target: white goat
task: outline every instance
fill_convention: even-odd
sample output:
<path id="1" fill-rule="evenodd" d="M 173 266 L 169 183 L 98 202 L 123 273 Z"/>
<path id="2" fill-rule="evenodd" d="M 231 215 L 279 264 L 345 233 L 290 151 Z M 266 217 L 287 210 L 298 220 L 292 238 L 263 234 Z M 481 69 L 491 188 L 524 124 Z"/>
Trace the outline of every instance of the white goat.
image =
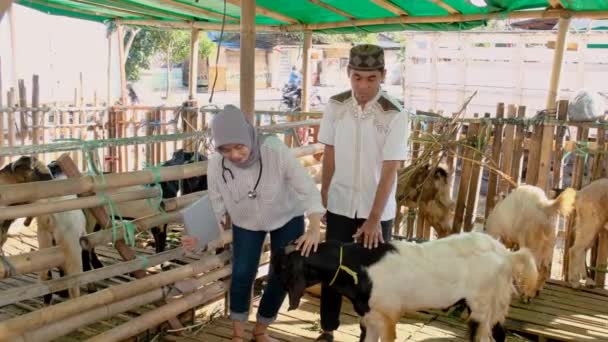
<path id="1" fill-rule="evenodd" d="M 608 201 L 608 179 L 601 179 L 593 182 L 584 187 L 576 193 L 575 210 L 575 225 L 573 231 L 575 235 L 573 244 L 569 251 L 569 259 L 568 280 L 572 287 L 576 288 L 580 287 L 580 279 L 586 279 L 589 285 L 593 285 L 593 281 L 587 278 L 587 274 L 585 268 L 585 252 L 593 243 L 602 229 L 608 230 L 608 210 L 606 210 L 606 204 Z"/>
<path id="2" fill-rule="evenodd" d="M 549 269 L 552 258 L 552 252 L 555 245 L 556 237 L 555 224 L 558 214 L 566 216 L 572 211 L 576 192 L 569 187 L 555 199 L 548 199 L 545 193 L 541 188 L 530 185 L 520 185 L 496 205 L 488 217 L 485 224 L 485 232 L 502 241 L 505 246 L 512 249 L 527 248 L 532 252 L 539 270 L 538 282 L 534 296 L 536 296 L 543 287 L 545 282 L 550 276 Z"/>
<path id="3" fill-rule="evenodd" d="M 37 224 L 37 233 L 39 249 L 48 248 L 56 245 L 60 247 L 64 255 L 65 261 L 60 267 L 66 274 L 70 275 L 82 272 L 83 269 L 82 250 L 79 239 L 86 234 L 86 218 L 82 209 L 73 210 L 41 215 L 35 217 Z M 32 166 L 42 174 L 48 174 L 48 178 L 53 178 L 51 171 L 45 164 L 34 158 Z M 80 296 L 80 290 L 79 286 L 74 286 L 68 289 L 70 298 L 74 298 Z M 50 271 L 47 270 L 39 272 L 40 281 L 50 280 L 51 275 Z M 52 298 L 52 294 L 44 295 L 44 304 L 50 304 Z M 57 198 L 61 200 L 76 199 L 77 195 L 68 195 Z M 66 175 L 59 175 L 54 179 L 66 179 Z M 48 202 L 55 199 L 45 199 L 38 202 Z"/>
<path id="4" fill-rule="evenodd" d="M 469 321 L 471 340 L 485 342 L 494 340 L 504 341 L 505 333 L 502 327 L 514 292 L 514 279 L 518 289 L 527 294 L 534 290 L 538 275 L 533 256 L 526 248 L 512 253 L 491 236 L 478 232 L 468 232 L 419 244 L 405 241 L 393 241 L 370 250 L 357 243 L 342 244 L 333 240 L 320 244 L 317 252 L 306 258 L 291 245 L 273 255 L 272 266 L 289 295 L 289 310 L 297 308 L 306 287 L 320 282 L 331 287 L 351 300 L 357 313 L 361 316 L 362 341 L 375 342 L 380 338 L 383 342 L 396 340 L 396 324 L 404 313 L 428 309 L 443 309 L 464 301 L 470 310 Z"/>

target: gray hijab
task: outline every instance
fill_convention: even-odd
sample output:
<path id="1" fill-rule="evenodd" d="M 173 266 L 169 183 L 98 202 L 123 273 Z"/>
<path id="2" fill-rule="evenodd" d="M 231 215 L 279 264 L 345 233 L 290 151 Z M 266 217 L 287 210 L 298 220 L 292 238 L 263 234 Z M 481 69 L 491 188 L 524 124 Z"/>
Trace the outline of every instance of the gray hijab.
<path id="1" fill-rule="evenodd" d="M 248 159 L 242 163 L 235 163 L 236 167 L 246 168 L 256 163 L 260 158 L 260 148 L 261 138 L 255 128 L 245 119 L 245 115 L 235 105 L 226 105 L 223 110 L 214 116 L 211 125 L 211 129 L 216 150 L 222 145 L 231 144 L 242 144 L 248 147 L 251 151 Z"/>

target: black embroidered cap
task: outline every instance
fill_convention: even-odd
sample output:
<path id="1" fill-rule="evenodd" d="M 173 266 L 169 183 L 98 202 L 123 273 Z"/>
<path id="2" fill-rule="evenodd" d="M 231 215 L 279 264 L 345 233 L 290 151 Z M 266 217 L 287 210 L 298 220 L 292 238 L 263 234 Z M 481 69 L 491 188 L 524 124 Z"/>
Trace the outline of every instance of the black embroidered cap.
<path id="1" fill-rule="evenodd" d="M 349 67 L 352 69 L 364 71 L 378 70 L 379 69 L 384 68 L 384 52 L 382 48 L 376 45 L 370 44 L 363 44 L 352 47 L 350 51 L 349 62 Z"/>

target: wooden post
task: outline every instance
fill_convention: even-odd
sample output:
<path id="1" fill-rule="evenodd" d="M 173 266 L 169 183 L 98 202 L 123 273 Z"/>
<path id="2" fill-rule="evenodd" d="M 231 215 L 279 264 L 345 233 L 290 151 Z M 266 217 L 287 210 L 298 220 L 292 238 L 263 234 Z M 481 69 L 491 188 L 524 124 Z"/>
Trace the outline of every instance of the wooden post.
<path id="1" fill-rule="evenodd" d="M 23 145 L 25 145 L 29 135 L 28 132 L 27 115 L 27 111 L 24 109 L 27 108 L 27 100 L 26 89 L 25 84 L 23 79 L 19 79 L 18 84 L 19 96 L 20 118 L 20 133 L 19 135 L 21 139 Z"/>
<path id="2" fill-rule="evenodd" d="M 514 182 L 518 184 L 520 183 L 520 178 L 522 174 L 522 161 L 524 149 L 523 144 L 527 132 L 525 130 L 523 126 L 517 126 L 515 135 L 513 157 L 512 168 L 511 166 L 510 174 Z M 525 117 L 526 110 L 525 106 L 521 105 L 518 107 L 517 118 L 522 119 Z M 509 185 L 509 191 L 514 187 Z"/>
<path id="3" fill-rule="evenodd" d="M 503 158 L 502 162 L 501 169 L 506 175 L 511 175 L 511 171 L 515 149 L 514 147 L 515 137 L 515 132 L 516 126 L 512 124 L 507 124 L 504 130 L 504 142 L 502 145 L 502 150 Z M 508 191 L 510 183 L 505 179 L 501 177 L 500 181 L 499 186 L 498 194 L 506 194 Z M 514 119 L 516 115 L 516 109 L 515 105 L 508 105 L 507 115 L 508 119 Z"/>
<path id="4" fill-rule="evenodd" d="M 569 257 L 569 251 L 573 243 L 574 234 L 573 230 L 575 221 L 575 215 L 571 215 L 567 220 L 565 236 L 564 252 L 562 273 L 564 277 L 564 280 L 568 281 Z M 581 190 L 584 172 L 585 160 L 584 156 L 575 155 L 575 157 L 573 174 L 571 187 L 577 190 Z M 577 132 L 576 141 L 584 143 L 588 142 L 588 128 L 579 126 L 577 126 Z"/>
<path id="5" fill-rule="evenodd" d="M 302 85 L 302 97 L 301 110 L 305 112 L 309 112 L 309 92 L 311 84 L 311 78 L 310 61 L 312 42 L 312 31 L 304 31 L 304 39 L 302 65 L 303 82 Z"/>
<path id="6" fill-rule="evenodd" d="M 543 132 L 543 124 L 538 124 L 533 127 L 533 132 L 530 140 L 528 146 L 528 155 L 526 169 L 526 184 L 537 184 L 538 176 L 538 170 L 540 163 L 540 159 L 541 147 Z M 524 137 L 526 137 L 528 132 L 524 132 Z M 524 140 L 524 147 L 525 145 L 525 138 Z"/>
<path id="7" fill-rule="evenodd" d="M 4 119 L 4 112 L 0 110 L 0 148 L 4 147 L 5 134 Z M 1 57 L 0 60 L 0 108 L 4 107 L 3 100 L 4 92 L 3 94 L 2 73 L 2 68 Z M 3 165 L 4 163 L 4 156 L 0 156 L 0 169 Z"/>
<path id="8" fill-rule="evenodd" d="M 7 123 L 8 125 L 8 147 L 14 147 L 16 138 L 15 125 L 16 125 L 15 118 L 16 112 L 12 109 L 8 113 L 8 119 Z M 7 99 L 7 105 L 9 108 L 14 108 L 15 100 L 15 95 L 14 97 L 15 90 L 11 87 L 8 94 Z M 9 161 L 13 159 L 9 158 Z"/>
<path id="9" fill-rule="evenodd" d="M 598 236 L 593 245 L 591 253 L 591 261 L 590 266 L 600 268 L 605 270 L 607 266 L 608 250 L 608 235 L 604 230 L 600 230 Z M 604 154 L 606 150 L 605 142 L 605 128 L 597 128 L 597 153 L 593 155 L 592 178 L 592 182 L 603 177 L 603 164 Z M 591 274 L 595 281 L 597 286 L 603 289 L 605 285 L 606 273 L 601 271 L 592 271 Z"/>
<path id="10" fill-rule="evenodd" d="M 189 99 L 194 101 L 197 91 L 198 62 L 199 46 L 199 29 L 193 28 L 191 31 L 191 47 L 189 71 Z"/>
<path id="11" fill-rule="evenodd" d="M 479 163 L 480 163 L 483 157 L 484 142 L 486 140 L 488 124 L 473 123 L 472 126 L 473 131 L 476 131 L 476 137 L 481 144 L 474 144 L 475 148 L 483 152 L 473 151 L 472 156 L 473 161 L 471 164 L 472 169 L 468 189 L 467 201 L 465 211 L 463 230 L 467 232 L 471 231 L 475 222 L 479 196 L 479 191 L 483 170 Z M 489 117 L 489 113 L 488 115 L 485 117 Z"/>
<path id="12" fill-rule="evenodd" d="M 566 39 L 570 22 L 570 18 L 561 17 L 559 20 L 558 29 L 558 34 L 554 54 L 553 64 L 550 81 L 546 107 L 549 111 L 555 110 L 556 106 L 557 94 L 559 90 L 559 85 L 563 61 L 564 53 L 566 45 Z"/>
<path id="13" fill-rule="evenodd" d="M 111 59 L 112 53 L 112 35 L 111 33 L 107 35 L 108 46 L 107 71 L 107 83 L 106 106 L 108 107 L 112 106 L 112 86 L 111 88 L 112 80 L 111 76 L 112 74 L 112 57 Z"/>
<path id="14" fill-rule="evenodd" d="M 563 150 L 564 140 L 565 134 L 568 128 L 564 126 L 558 126 L 556 131 L 555 142 L 555 151 L 553 163 L 553 179 L 552 188 L 562 188 L 563 164 L 562 160 L 563 156 Z M 561 100 L 559 102 L 557 118 L 558 120 L 563 122 L 567 120 L 568 104 L 569 104 L 568 100 Z"/>
<path id="15" fill-rule="evenodd" d="M 461 232 L 463 222 L 464 222 L 465 211 L 467 203 L 467 198 L 472 172 L 472 163 L 470 160 L 473 158 L 474 152 L 467 148 L 463 148 L 463 164 L 460 178 L 459 187 L 456 206 L 453 226 L 452 231 L 453 233 L 457 233 Z M 469 124 L 466 137 L 468 142 L 471 142 L 476 137 L 479 132 L 479 124 Z"/>
<path id="16" fill-rule="evenodd" d="M 548 190 L 548 177 L 550 173 L 553 148 L 553 144 L 555 133 L 555 125 L 548 124 L 544 124 L 542 130 L 541 146 L 540 150 L 539 159 L 538 173 L 536 185 L 546 191 Z M 551 119 L 556 119 L 556 113 L 555 109 L 547 111 L 547 116 Z"/>
<path id="17" fill-rule="evenodd" d="M 494 128 L 492 150 L 492 159 L 495 168 L 500 169 L 502 143 L 503 129 L 503 124 L 497 123 Z M 485 217 L 486 219 L 495 205 L 495 197 L 497 192 L 498 178 L 498 174 L 489 170 L 489 176 L 486 200 Z M 497 119 L 502 119 L 504 116 L 504 103 L 500 103 L 497 105 L 496 116 Z"/>
<path id="18" fill-rule="evenodd" d="M 33 123 L 32 121 L 33 131 L 33 139 L 32 143 L 35 145 L 39 145 L 40 135 L 40 127 L 41 122 L 40 117 L 41 112 L 37 110 L 32 111 L 32 117 Z M 32 108 L 38 108 L 40 104 L 39 101 L 39 79 L 38 75 L 33 75 L 33 81 L 32 79 L 33 84 L 32 95 Z M 34 156 L 38 156 L 35 153 Z"/>
<path id="19" fill-rule="evenodd" d="M 256 0 L 241 0 L 240 43 L 240 100 L 241 110 L 245 115 L 248 121 L 254 123 L 255 97 L 255 32 Z"/>
<path id="20" fill-rule="evenodd" d="M 121 102 L 122 105 L 125 106 L 127 105 L 127 98 L 126 79 L 125 62 L 126 60 L 124 54 L 124 39 L 123 26 L 119 24 L 117 25 L 118 47 L 118 53 L 120 70 Z"/>

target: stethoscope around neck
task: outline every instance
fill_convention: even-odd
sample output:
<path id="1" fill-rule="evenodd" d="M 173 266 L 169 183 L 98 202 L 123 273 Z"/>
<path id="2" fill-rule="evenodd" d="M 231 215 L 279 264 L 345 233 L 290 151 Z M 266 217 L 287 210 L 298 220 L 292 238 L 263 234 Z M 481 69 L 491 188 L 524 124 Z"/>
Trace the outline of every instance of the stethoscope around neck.
<path id="1" fill-rule="evenodd" d="M 253 189 L 249 191 L 247 195 L 249 199 L 253 199 L 257 198 L 257 188 L 260 181 L 263 168 L 262 159 L 260 155 L 259 162 L 260 165 L 257 180 Z M 221 161 L 222 171 L 222 178 L 227 185 L 227 181 L 225 175 L 226 170 L 230 175 L 233 181 L 234 179 L 234 175 L 231 169 L 225 166 L 225 159 L 226 158 L 222 157 L 222 163 Z"/>

